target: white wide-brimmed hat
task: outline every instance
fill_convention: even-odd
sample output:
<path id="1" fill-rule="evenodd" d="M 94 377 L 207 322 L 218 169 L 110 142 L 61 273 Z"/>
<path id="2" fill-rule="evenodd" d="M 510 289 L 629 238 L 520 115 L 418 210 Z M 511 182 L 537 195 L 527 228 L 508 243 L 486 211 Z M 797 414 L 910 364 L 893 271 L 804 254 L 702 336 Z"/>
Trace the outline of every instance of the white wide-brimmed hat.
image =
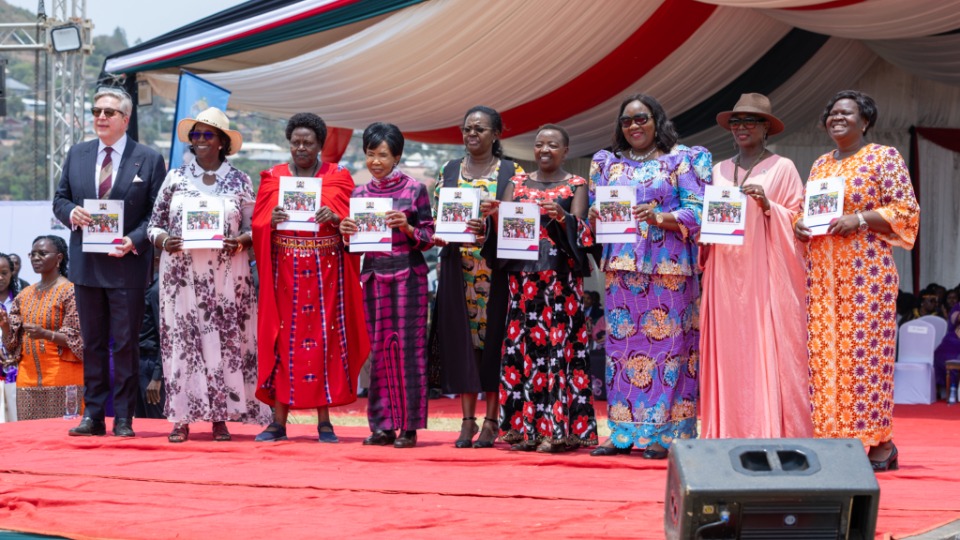
<path id="1" fill-rule="evenodd" d="M 230 141 L 230 152 L 226 155 L 234 155 L 240 150 L 243 140 L 242 135 L 238 131 L 229 129 L 229 120 L 224 112 L 214 107 L 211 107 L 198 114 L 196 118 L 186 118 L 179 121 L 177 128 L 178 137 L 180 141 L 190 144 L 189 133 L 196 123 L 203 123 L 209 125 L 218 129 L 227 135 Z"/>

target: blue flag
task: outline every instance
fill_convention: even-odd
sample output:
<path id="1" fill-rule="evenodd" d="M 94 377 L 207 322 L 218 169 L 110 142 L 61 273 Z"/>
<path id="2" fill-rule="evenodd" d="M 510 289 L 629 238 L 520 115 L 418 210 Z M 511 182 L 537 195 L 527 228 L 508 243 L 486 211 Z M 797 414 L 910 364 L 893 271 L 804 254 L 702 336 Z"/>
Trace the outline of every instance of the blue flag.
<path id="1" fill-rule="evenodd" d="M 182 69 L 181 71 L 173 129 L 169 168 L 173 169 L 182 166 L 184 154 L 188 151 L 186 143 L 180 141 L 177 136 L 177 126 L 180 120 L 186 118 L 195 118 L 201 112 L 210 107 L 215 107 L 225 112 L 231 92 Z"/>

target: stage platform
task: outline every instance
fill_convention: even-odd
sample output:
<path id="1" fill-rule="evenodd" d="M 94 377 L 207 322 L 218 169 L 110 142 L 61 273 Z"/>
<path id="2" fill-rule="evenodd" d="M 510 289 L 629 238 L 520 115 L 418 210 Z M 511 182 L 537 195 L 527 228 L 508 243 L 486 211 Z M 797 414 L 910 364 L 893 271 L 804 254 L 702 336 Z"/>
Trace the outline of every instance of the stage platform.
<path id="1" fill-rule="evenodd" d="M 502 444 L 491 450 L 454 449 L 455 432 L 422 431 L 417 448 L 404 450 L 360 445 L 368 431 L 363 427 L 337 427 L 340 445 L 317 444 L 315 425 L 289 425 L 290 441 L 268 444 L 252 442 L 260 426 L 231 425 L 233 442 L 213 443 L 209 425 L 195 425 L 188 443 L 174 445 L 165 440 L 171 425 L 164 420 L 135 420 L 135 439 L 67 437 L 67 430 L 77 422 L 57 419 L 0 425 L 0 529 L 77 538 L 355 538 L 359 537 L 440 538 L 522 537 L 530 538 L 663 538 L 663 505 L 667 461 L 646 461 L 638 455 L 593 459 L 586 450 L 560 455 L 513 453 Z M 941 405 L 896 407 L 895 431 L 902 469 L 879 476 L 881 491 L 878 538 L 905 538 L 960 519 L 960 406 Z M 431 401 L 432 415 L 459 414 L 457 400 Z M 340 414 L 362 414 L 363 402 L 340 410 Z"/>

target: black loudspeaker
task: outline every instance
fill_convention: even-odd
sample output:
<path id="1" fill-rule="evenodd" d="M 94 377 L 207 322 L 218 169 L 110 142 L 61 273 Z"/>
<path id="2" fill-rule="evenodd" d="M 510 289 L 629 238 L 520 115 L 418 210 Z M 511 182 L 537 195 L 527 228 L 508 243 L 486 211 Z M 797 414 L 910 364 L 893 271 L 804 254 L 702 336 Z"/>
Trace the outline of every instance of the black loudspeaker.
<path id="1" fill-rule="evenodd" d="M 879 501 L 879 486 L 862 445 L 857 439 L 722 439 L 718 440 L 675 440 L 670 449 L 665 501 L 664 530 L 667 539 L 870 539 L 874 538 Z"/>

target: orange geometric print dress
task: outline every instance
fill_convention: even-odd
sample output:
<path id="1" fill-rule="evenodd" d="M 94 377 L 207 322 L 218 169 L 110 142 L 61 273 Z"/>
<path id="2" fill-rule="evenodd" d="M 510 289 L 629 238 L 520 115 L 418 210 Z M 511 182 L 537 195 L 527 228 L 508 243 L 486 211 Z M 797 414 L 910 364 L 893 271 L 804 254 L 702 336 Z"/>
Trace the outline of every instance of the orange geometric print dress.
<path id="1" fill-rule="evenodd" d="M 836 161 L 832 152 L 819 158 L 811 170 L 809 182 L 840 175 L 845 179 L 843 214 L 875 210 L 891 225 L 892 233 L 883 234 L 870 230 L 845 237 L 828 235 L 812 237 L 809 251 L 807 293 L 807 310 L 814 435 L 821 438 L 858 437 L 865 446 L 874 446 L 892 439 L 893 395 L 896 319 L 895 307 L 900 279 L 893 261 L 892 245 L 911 250 L 917 236 L 919 221 L 919 208 L 904 160 L 895 148 L 869 143 L 852 156 Z"/>

